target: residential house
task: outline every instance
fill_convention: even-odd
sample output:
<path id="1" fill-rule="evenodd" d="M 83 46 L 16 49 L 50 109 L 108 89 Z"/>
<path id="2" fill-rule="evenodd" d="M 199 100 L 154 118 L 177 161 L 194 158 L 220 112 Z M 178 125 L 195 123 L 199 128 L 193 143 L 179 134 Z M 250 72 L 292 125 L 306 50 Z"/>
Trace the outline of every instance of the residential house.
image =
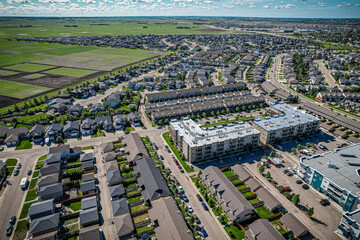
<path id="1" fill-rule="evenodd" d="M 82 177 L 82 181 L 85 182 L 95 180 L 95 178 L 94 173 L 86 173 L 88 174 L 83 174 Z"/>
<path id="2" fill-rule="evenodd" d="M 102 103 L 96 103 L 88 107 L 89 112 L 92 113 L 102 112 L 106 110 L 105 109 Z"/>
<path id="3" fill-rule="evenodd" d="M 52 124 L 48 126 L 45 131 L 45 138 L 48 138 L 50 142 L 55 142 L 57 137 L 60 136 L 62 137 L 62 125 L 60 124 Z"/>
<path id="4" fill-rule="evenodd" d="M 79 240 L 100 240 L 100 228 L 98 224 L 96 224 L 88 227 L 84 227 L 80 229 L 79 234 Z"/>
<path id="5" fill-rule="evenodd" d="M 41 124 L 35 124 L 30 130 L 28 134 L 28 139 L 34 142 L 34 144 L 40 144 L 44 139 L 44 126 Z"/>
<path id="6" fill-rule="evenodd" d="M 114 126 L 115 130 L 120 131 L 118 130 L 123 130 L 125 129 L 126 121 L 127 123 L 126 116 L 127 115 L 116 115 L 114 116 L 113 117 L 113 128 Z"/>
<path id="7" fill-rule="evenodd" d="M 288 227 L 292 231 L 295 236 L 299 238 L 305 235 L 309 232 L 308 228 L 291 213 L 286 213 L 281 219 L 281 220 L 286 227 Z"/>
<path id="8" fill-rule="evenodd" d="M 94 162 L 94 158 L 95 159 L 93 155 L 93 153 L 82 153 L 80 156 L 80 161 L 83 162 L 90 161 Z"/>
<path id="9" fill-rule="evenodd" d="M 263 202 L 267 209 L 271 211 L 275 211 L 276 209 L 280 209 L 282 206 L 281 202 L 276 198 L 266 189 L 262 187 L 263 188 L 259 188 L 256 192 L 256 194 L 261 201 L 263 201 Z"/>
<path id="10" fill-rule="evenodd" d="M 132 112 L 127 115 L 127 116 L 131 124 L 135 127 L 139 127 L 141 126 L 140 121 L 140 119 L 137 113 L 133 112 Z"/>
<path id="11" fill-rule="evenodd" d="M 249 225 L 248 229 L 245 233 L 245 234 L 249 240 L 285 240 L 285 239 L 274 227 L 267 219 L 259 219 Z"/>
<path id="12" fill-rule="evenodd" d="M 86 136 L 94 134 L 94 133 L 96 129 L 95 121 L 89 118 L 88 118 L 82 122 L 81 126 L 80 131 L 83 136 Z"/>
<path id="13" fill-rule="evenodd" d="M 126 199 L 124 198 L 116 200 L 112 201 L 111 202 L 113 215 L 114 217 L 129 213 L 130 213 L 130 210 Z"/>
<path id="14" fill-rule="evenodd" d="M 148 151 L 138 133 L 133 133 L 126 135 L 122 142 L 123 142 L 125 150 L 127 160 L 130 164 L 134 164 L 136 160 L 149 157 Z"/>
<path id="15" fill-rule="evenodd" d="M 63 128 L 63 134 L 64 138 L 78 138 L 80 134 L 80 125 L 78 121 L 68 121 L 64 127 Z"/>
<path id="16" fill-rule="evenodd" d="M 109 186 L 113 186 L 121 183 L 121 175 L 119 170 L 115 170 L 107 172 L 106 173 L 107 181 Z"/>
<path id="17" fill-rule="evenodd" d="M 97 206 L 92 208 L 86 209 L 87 210 L 82 210 L 80 213 L 80 226 L 81 224 L 84 228 L 85 227 L 99 223 L 99 215 Z"/>
<path id="18" fill-rule="evenodd" d="M 4 141 L 5 144 L 9 147 L 13 147 L 19 145 L 22 140 L 26 139 L 27 136 L 29 131 L 28 132 L 28 128 L 24 127 L 20 127 L 22 128 L 13 128 L 8 130 L 7 133 L 6 138 Z"/>
<path id="19" fill-rule="evenodd" d="M 125 192 L 126 193 L 122 184 L 117 184 L 119 185 L 114 185 L 109 187 L 109 193 L 111 197 L 112 200 L 119 198 L 121 198 L 125 196 Z"/>
<path id="20" fill-rule="evenodd" d="M 46 235 L 50 234 L 54 237 L 58 232 L 60 228 L 60 224 L 59 213 L 55 213 L 55 214 L 50 215 L 35 219 L 31 222 L 29 227 L 28 234 L 29 237 L 34 238 L 43 235 L 47 234 Z"/>
<path id="21" fill-rule="evenodd" d="M 35 219 L 51 215 L 55 213 L 55 206 L 54 199 L 51 199 L 40 202 L 34 203 L 29 208 L 26 220 L 29 221 L 29 220 L 33 221 Z"/>
<path id="22" fill-rule="evenodd" d="M 94 162 L 92 161 L 84 161 L 86 162 L 82 162 L 82 169 L 83 167 L 85 171 L 90 171 L 95 169 L 94 164 Z"/>
<path id="23" fill-rule="evenodd" d="M 80 185 L 80 189 L 83 195 L 87 195 L 91 194 L 96 193 L 96 187 L 94 179 L 93 181 L 89 181 L 81 183 Z"/>
<path id="24" fill-rule="evenodd" d="M 3 144 L 6 138 L 7 132 L 9 131 L 9 127 L 1 125 L 0 126 L 0 144 Z"/>
<path id="25" fill-rule="evenodd" d="M 61 164 L 62 157 L 62 153 L 60 152 L 56 152 L 58 153 L 49 154 L 47 155 L 45 160 L 44 161 L 45 164 L 48 165 L 58 163 L 56 164 Z"/>
<path id="26" fill-rule="evenodd" d="M 56 163 L 54 164 L 48 165 L 46 164 L 41 168 L 40 169 L 39 177 L 41 177 L 53 174 L 59 174 L 60 172 L 60 163 Z"/>
<path id="27" fill-rule="evenodd" d="M 109 161 L 105 162 L 105 172 L 113 171 L 115 170 L 119 170 L 119 168 L 118 164 L 116 160 L 111 160 L 113 161 Z"/>
<path id="28" fill-rule="evenodd" d="M 0 160 L 0 176 L 2 177 L 6 174 L 7 170 L 6 164 L 2 161 L 4 160 Z"/>
<path id="29" fill-rule="evenodd" d="M 109 105 L 111 108 L 115 109 L 119 106 L 121 102 L 120 98 L 119 93 L 115 92 L 116 93 L 111 93 L 107 98 L 105 101 L 105 103 Z"/>
<path id="30" fill-rule="evenodd" d="M 105 153 L 114 151 L 113 143 L 111 142 L 107 142 L 109 143 L 103 143 L 102 146 L 102 153 Z"/>
<path id="31" fill-rule="evenodd" d="M 105 162 L 116 160 L 116 156 L 115 152 L 108 152 L 103 155 L 103 160 L 104 158 Z"/>
<path id="32" fill-rule="evenodd" d="M 78 117 L 81 116 L 82 112 L 84 108 L 84 107 L 79 104 L 78 104 L 71 106 L 69 109 L 69 111 L 70 115 Z"/>
<path id="33" fill-rule="evenodd" d="M 57 183 L 53 184 L 41 187 L 40 188 L 38 191 L 38 193 L 39 199 L 43 201 L 44 200 L 53 199 L 57 200 L 62 199 L 64 195 L 62 183 Z"/>
<path id="34" fill-rule="evenodd" d="M 117 235 L 121 240 L 123 236 L 125 239 L 129 239 L 131 236 L 134 230 L 134 227 L 131 215 L 130 213 L 125 213 L 127 214 L 124 214 L 114 217 L 113 220 L 115 226 L 115 230 Z M 129 238 L 124 236 L 128 236 L 129 234 Z M 123 200 L 127 201 L 124 199 L 123 199 Z"/>
<path id="35" fill-rule="evenodd" d="M 55 174 L 51 174 L 40 177 L 37 182 L 37 186 L 36 188 L 38 191 L 41 187 L 58 183 L 59 181 L 59 173 L 53 173 Z"/>
<path id="36" fill-rule="evenodd" d="M 113 125 L 112 123 L 111 116 L 103 116 L 99 117 L 96 117 L 96 122 L 97 124 L 101 129 L 107 131 L 105 132 L 110 132 L 114 131 Z"/>

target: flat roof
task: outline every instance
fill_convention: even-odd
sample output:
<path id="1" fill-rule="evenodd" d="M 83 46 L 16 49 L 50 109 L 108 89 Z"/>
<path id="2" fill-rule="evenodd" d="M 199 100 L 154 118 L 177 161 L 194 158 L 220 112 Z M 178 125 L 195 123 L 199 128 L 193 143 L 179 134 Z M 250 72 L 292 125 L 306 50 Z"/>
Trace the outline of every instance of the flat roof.
<path id="1" fill-rule="evenodd" d="M 202 128 L 191 119 L 189 118 L 185 118 L 182 120 L 172 120 L 170 123 L 173 127 L 184 140 L 191 146 L 201 146 L 233 139 L 237 139 L 243 137 L 250 135 L 259 134 L 261 133 L 246 122 L 234 123 L 229 123 L 225 126 L 220 125 L 216 127 Z"/>
<path id="2" fill-rule="evenodd" d="M 273 108 L 281 112 L 283 114 L 277 115 L 271 118 L 269 117 L 264 117 L 266 118 L 262 120 L 260 119 L 256 119 L 254 123 L 267 131 L 275 130 L 280 129 L 287 127 L 296 126 L 300 124 L 303 124 L 316 121 L 320 121 L 319 120 L 318 118 L 306 113 L 307 112 L 299 110 L 295 107 L 293 107 L 287 104 L 282 103 L 278 104 L 275 104 L 271 106 Z"/>
<path id="3" fill-rule="evenodd" d="M 321 155 L 316 155 L 310 158 L 301 158 L 300 161 L 307 166 L 309 166 L 313 169 L 318 171 L 331 181 L 340 187 L 347 190 L 360 197 L 360 189 L 357 185 L 360 181 L 360 177 L 358 171 L 360 171 L 360 144 L 357 144 L 338 149 L 332 152 L 328 152 Z M 328 163 L 334 164 L 333 167 L 329 167 Z"/>

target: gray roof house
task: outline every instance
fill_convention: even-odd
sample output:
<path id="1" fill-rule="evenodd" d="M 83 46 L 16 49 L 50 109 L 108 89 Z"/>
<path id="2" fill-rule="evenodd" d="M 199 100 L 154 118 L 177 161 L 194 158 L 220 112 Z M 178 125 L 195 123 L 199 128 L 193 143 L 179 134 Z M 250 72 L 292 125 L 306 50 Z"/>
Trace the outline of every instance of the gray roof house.
<path id="1" fill-rule="evenodd" d="M 133 230 L 134 232 L 134 227 L 132 219 L 130 213 L 126 213 L 119 216 L 117 216 L 113 219 L 115 227 L 116 233 L 119 238 L 132 234 Z"/>
<path id="2" fill-rule="evenodd" d="M 232 222 L 242 222 L 250 219 L 257 215 L 253 207 L 230 181 L 220 170 L 220 169 L 214 166 L 209 166 L 203 170 L 202 176 L 200 176 L 202 180 L 206 186 L 227 214 L 229 218 Z"/>
<path id="3" fill-rule="evenodd" d="M 115 170 L 119 170 L 119 168 L 118 164 L 116 160 L 112 160 L 112 161 L 105 162 L 105 172 L 113 171 Z"/>
<path id="4" fill-rule="evenodd" d="M 281 219 L 281 220 L 288 228 L 292 230 L 292 231 L 296 237 L 300 237 L 305 235 L 309 232 L 308 228 L 291 213 L 286 213 Z"/>
<path id="5" fill-rule="evenodd" d="M 106 132 L 110 132 L 114 131 L 113 124 L 111 118 L 111 116 L 103 116 L 99 117 L 96 117 L 96 122 L 99 127 L 103 130 L 108 131 Z"/>
<path id="6" fill-rule="evenodd" d="M 44 159 L 44 163 L 48 165 L 57 163 L 61 163 L 62 155 L 62 153 L 58 152 L 59 153 L 48 154 L 45 160 Z"/>
<path id="7" fill-rule="evenodd" d="M 26 138 L 28 134 L 28 128 L 24 127 L 20 127 L 22 128 L 14 128 L 7 130 L 6 139 L 5 137 L 4 143 L 9 147 L 13 147 L 18 145 L 21 141 L 22 140 Z"/>
<path id="8" fill-rule="evenodd" d="M 116 170 L 112 171 L 106 172 L 107 181 L 109 185 L 110 186 L 111 186 L 115 185 L 120 184 L 121 180 L 121 175 L 119 170 Z"/>
<path id="9" fill-rule="evenodd" d="M 111 186 L 109 188 L 109 192 L 112 199 L 112 200 L 116 198 L 120 198 L 124 196 L 125 195 L 125 191 L 123 185 L 121 184 L 117 185 Z"/>
<path id="10" fill-rule="evenodd" d="M 98 204 L 96 196 L 91 196 L 93 197 L 87 197 L 82 199 L 81 202 L 81 209 L 84 210 L 91 208 L 98 207 Z"/>
<path id="11" fill-rule="evenodd" d="M 56 183 L 54 184 L 53 184 L 41 187 L 38 192 L 39 199 L 43 201 L 44 200 L 52 199 L 53 198 L 56 200 L 62 199 L 64 194 L 63 190 L 63 186 L 62 183 Z"/>
<path id="12" fill-rule="evenodd" d="M 261 183 L 255 179 L 253 178 L 251 178 L 247 180 L 246 183 L 247 186 L 250 187 L 251 190 L 255 192 L 259 189 L 263 187 Z"/>
<path id="13" fill-rule="evenodd" d="M 94 162 L 92 161 L 84 161 L 86 162 L 82 162 L 82 168 L 86 169 L 84 170 L 86 171 L 93 170 L 95 169 L 94 164 Z"/>
<path id="14" fill-rule="evenodd" d="M 140 123 L 140 119 L 137 113 L 133 112 L 132 112 L 127 115 L 130 122 L 130 123 L 136 127 L 140 127 L 141 126 Z"/>
<path id="15" fill-rule="evenodd" d="M 50 199 L 44 201 L 35 203 L 31 205 L 28 211 L 27 220 L 32 220 L 46 216 L 51 215 L 55 213 L 55 208 L 54 199 Z"/>
<path id="16" fill-rule="evenodd" d="M 5 174 L 7 169 L 6 166 L 6 164 L 2 161 L 4 160 L 0 160 L 0 172 L 0 176 L 3 176 L 1 174 L 4 173 Z"/>
<path id="17" fill-rule="evenodd" d="M 252 174 L 247 171 L 242 165 L 238 164 L 235 165 L 231 167 L 234 173 L 239 176 L 239 177 L 242 181 L 246 181 L 253 177 Z"/>
<path id="18" fill-rule="evenodd" d="M 29 230 L 28 232 L 29 236 L 35 238 L 35 237 L 54 232 L 54 235 L 58 232 L 60 225 L 59 215 L 60 214 L 56 213 L 54 214 L 35 219 L 30 223 Z"/>
<path id="19" fill-rule="evenodd" d="M 102 153 L 105 153 L 114 151 L 113 143 L 111 142 L 106 143 L 102 144 Z"/>
<path id="20" fill-rule="evenodd" d="M 126 121 L 127 123 L 126 116 L 124 115 L 116 115 L 114 116 L 113 117 L 113 125 L 116 131 L 117 130 L 123 130 L 125 129 Z"/>
<path id="21" fill-rule="evenodd" d="M 134 169 L 134 173 L 138 175 L 137 181 L 142 190 L 142 195 L 146 203 L 150 205 L 152 200 L 159 199 L 157 198 L 164 197 L 172 195 L 171 194 L 165 181 L 161 173 L 154 160 L 150 158 L 145 158 L 137 160 Z"/>
<path id="22" fill-rule="evenodd" d="M 40 168 L 39 178 L 40 177 L 41 177 L 52 174 L 59 174 L 60 172 L 60 163 L 53 163 L 55 164 L 51 164 L 49 165 L 45 164 L 44 167 Z"/>
<path id="23" fill-rule="evenodd" d="M 124 139 L 123 138 L 123 143 L 125 147 L 125 151 L 127 155 L 128 153 L 127 160 L 130 164 L 139 159 L 149 157 L 148 152 L 143 142 L 138 133 L 132 133 L 127 135 L 126 135 Z"/>
<path id="24" fill-rule="evenodd" d="M 88 107 L 89 112 L 92 113 L 100 112 L 105 111 L 105 109 L 102 103 L 97 103 L 95 104 L 94 104 Z"/>
<path id="25" fill-rule="evenodd" d="M 83 174 L 82 177 L 82 181 L 85 182 L 95 180 L 95 178 L 94 173 L 90 173 L 86 174 Z"/>
<path id="26" fill-rule="evenodd" d="M 83 227 L 89 226 L 94 224 L 99 223 L 99 219 L 98 208 L 96 207 L 92 207 L 94 208 L 85 209 L 87 210 L 82 210 L 80 213 L 80 225 L 85 226 Z"/>
<path id="27" fill-rule="evenodd" d="M 96 187 L 94 179 L 93 181 L 89 181 L 81 183 L 80 185 L 80 189 L 83 195 L 86 195 L 91 194 L 96 192 Z"/>
<path id="28" fill-rule="evenodd" d="M 116 160 L 116 156 L 115 152 L 108 152 L 103 155 L 103 160 L 104 158 L 105 162 Z"/>
<path id="29" fill-rule="evenodd" d="M 81 162 L 90 161 L 94 161 L 94 158 L 93 153 L 82 153 L 80 156 L 80 160 Z"/>
<path id="30" fill-rule="evenodd" d="M 126 199 L 124 198 L 121 199 L 112 201 L 111 202 L 113 214 L 114 217 L 129 213 L 130 213 L 129 207 Z"/>
<path id="31" fill-rule="evenodd" d="M 152 222 L 156 221 L 158 225 L 155 229 L 155 234 L 158 239 L 170 239 L 193 240 L 194 238 L 192 232 L 190 231 L 185 222 L 183 216 L 181 212 L 178 208 L 173 198 L 171 197 L 163 197 L 165 198 L 160 198 L 152 202 L 152 208 L 148 212 L 150 218 Z"/>
<path id="32" fill-rule="evenodd" d="M 44 126 L 41 124 L 35 124 L 30 130 L 28 134 L 28 138 L 32 140 L 34 143 L 35 144 L 40 144 L 44 139 Z"/>
<path id="33" fill-rule="evenodd" d="M 256 193 L 259 199 L 264 202 L 264 204 L 268 210 L 273 211 L 282 207 L 282 205 L 280 201 L 276 198 L 266 189 L 262 187 L 257 190 Z"/>
<path id="34" fill-rule="evenodd" d="M 47 176 L 42 176 L 42 177 L 38 179 L 37 184 L 37 189 L 41 188 L 41 187 L 54 184 L 59 182 L 59 173 L 53 173 L 55 174 L 45 175 Z"/>
<path id="35" fill-rule="evenodd" d="M 84 107 L 79 104 L 78 104 L 71 106 L 69 109 L 69 113 L 74 116 L 81 116 L 82 112 L 84 108 Z"/>
<path id="36" fill-rule="evenodd" d="M 84 120 L 81 125 L 80 130 L 81 134 L 84 136 L 90 135 L 93 134 L 96 129 L 95 121 L 89 118 L 88 118 Z"/>
<path id="37" fill-rule="evenodd" d="M 49 141 L 54 142 L 58 136 L 62 136 L 62 125 L 60 124 L 52 124 L 47 127 L 45 131 L 45 138 L 49 138 Z"/>
<path id="38" fill-rule="evenodd" d="M 79 232 L 79 240 L 100 240 L 100 228 L 98 224 L 93 225 L 88 227 L 81 228 Z"/>
<path id="39" fill-rule="evenodd" d="M 273 226 L 267 219 L 259 219 L 249 225 L 249 228 L 245 233 L 249 240 L 285 240 L 285 239 Z"/>
<path id="40" fill-rule="evenodd" d="M 68 121 L 64 127 L 63 128 L 63 134 L 65 138 L 78 138 L 80 134 L 80 125 L 78 121 Z"/>

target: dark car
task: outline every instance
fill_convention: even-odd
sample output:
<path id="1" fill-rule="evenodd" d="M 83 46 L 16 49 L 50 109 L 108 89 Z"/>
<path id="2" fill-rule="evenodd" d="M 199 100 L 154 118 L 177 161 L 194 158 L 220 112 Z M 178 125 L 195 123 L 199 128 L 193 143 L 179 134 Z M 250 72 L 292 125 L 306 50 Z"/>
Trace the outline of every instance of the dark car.
<path id="1" fill-rule="evenodd" d="M 206 237 L 208 236 L 207 232 L 205 231 L 204 227 L 201 227 L 200 229 L 203 236 Z"/>
<path id="2" fill-rule="evenodd" d="M 293 176 L 293 173 L 289 171 L 287 174 L 287 176 Z"/>
<path id="3" fill-rule="evenodd" d="M 17 176 L 19 174 L 19 170 L 17 169 L 15 169 L 13 173 L 14 176 Z"/>
<path id="4" fill-rule="evenodd" d="M 199 195 L 201 194 L 196 194 L 196 196 L 201 203 L 203 200 L 201 196 Z"/>
<path id="5" fill-rule="evenodd" d="M 20 169 L 21 168 L 21 164 L 19 163 L 16 164 L 16 169 Z"/>
<path id="6" fill-rule="evenodd" d="M 321 199 L 320 202 L 321 205 L 324 206 L 331 204 L 329 203 L 331 202 L 327 199 Z"/>
<path id="7" fill-rule="evenodd" d="M 9 236 L 7 237 L 11 236 L 13 229 L 13 225 L 8 225 L 8 226 L 5 232 L 6 236 Z"/>
<path id="8" fill-rule="evenodd" d="M 297 184 L 302 184 L 303 182 L 299 179 L 297 180 L 296 181 Z"/>
<path id="9" fill-rule="evenodd" d="M 13 225 L 15 224 L 16 220 L 16 216 L 12 216 L 9 221 L 10 224 Z"/>
<path id="10" fill-rule="evenodd" d="M 28 174 L 29 176 L 32 174 L 32 170 L 29 169 L 27 172 L 27 176 Z"/>
<path id="11" fill-rule="evenodd" d="M 209 210 L 207 206 L 203 201 L 202 204 L 203 208 L 207 211 Z"/>
<path id="12" fill-rule="evenodd" d="M 160 156 L 160 159 L 163 160 L 164 160 L 164 158 L 161 154 Z"/>
<path id="13" fill-rule="evenodd" d="M 305 184 L 301 186 L 303 187 L 302 188 L 306 190 L 310 188 L 309 187 L 307 184 Z"/>
<path id="14" fill-rule="evenodd" d="M 167 166 L 166 171 L 168 171 L 171 175 L 172 172 L 170 168 L 168 167 Z"/>
<path id="15" fill-rule="evenodd" d="M 282 172 L 285 174 L 287 174 L 289 172 L 288 169 L 286 169 Z"/>
<path id="16" fill-rule="evenodd" d="M 4 149 L 4 147 L 2 146 L 0 146 L 0 151 L 3 151 Z"/>
<path id="17" fill-rule="evenodd" d="M 195 221 L 197 224 L 201 224 L 201 222 L 199 218 L 194 214 Z"/>
<path id="18" fill-rule="evenodd" d="M 186 202 L 190 202 L 189 201 L 186 195 L 185 194 L 182 196 L 184 201 Z"/>

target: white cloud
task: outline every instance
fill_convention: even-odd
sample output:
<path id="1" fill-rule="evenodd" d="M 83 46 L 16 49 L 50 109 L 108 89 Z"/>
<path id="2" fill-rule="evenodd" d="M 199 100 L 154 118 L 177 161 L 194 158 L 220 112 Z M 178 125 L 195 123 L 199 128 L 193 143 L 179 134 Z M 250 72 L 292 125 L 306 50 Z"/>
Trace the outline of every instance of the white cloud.
<path id="1" fill-rule="evenodd" d="M 249 5 L 249 8 L 256 8 L 256 6 L 254 5 Z"/>
<path id="2" fill-rule="evenodd" d="M 276 6 L 273 8 L 278 9 L 289 9 L 297 7 L 293 4 L 285 4 L 287 5 Z"/>
<path id="3" fill-rule="evenodd" d="M 70 0 L 39 0 L 40 3 L 70 3 Z"/>

